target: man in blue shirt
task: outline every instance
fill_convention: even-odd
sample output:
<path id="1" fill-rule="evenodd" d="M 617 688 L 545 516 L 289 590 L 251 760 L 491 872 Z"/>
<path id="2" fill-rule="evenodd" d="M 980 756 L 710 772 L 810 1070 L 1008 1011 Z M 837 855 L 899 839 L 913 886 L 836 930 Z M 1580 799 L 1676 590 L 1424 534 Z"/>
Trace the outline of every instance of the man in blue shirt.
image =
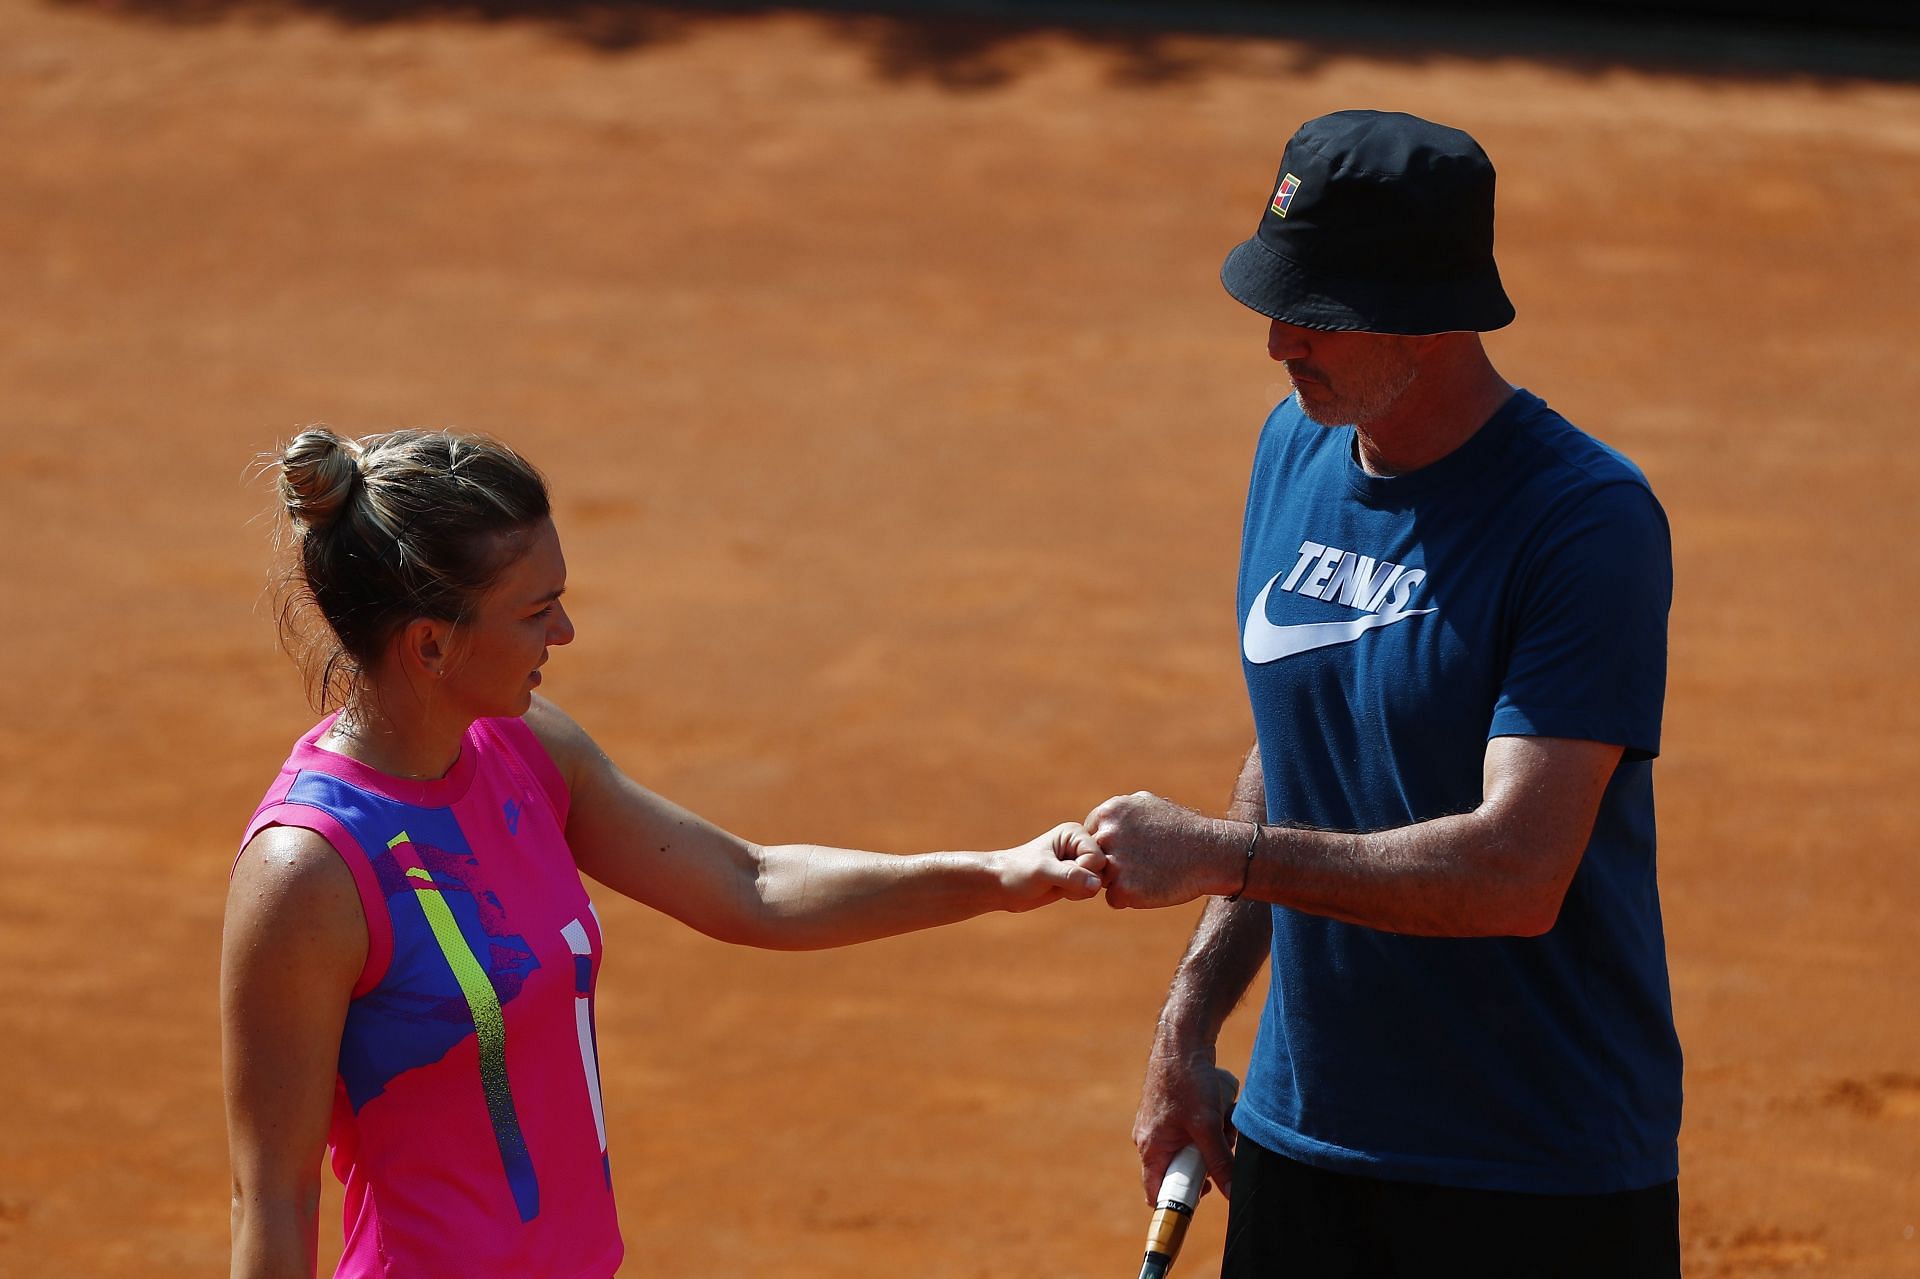
<path id="1" fill-rule="evenodd" d="M 1294 393 L 1270 414 L 1257 447 L 1243 530 L 1236 623 L 1257 732 L 1226 819 L 1211 819 L 1144 792 L 1107 801 L 1087 821 L 1110 857 L 1109 900 L 1117 906 L 1165 906 L 1212 894 L 1159 1018 L 1135 1133 L 1150 1201 L 1173 1154 L 1195 1142 L 1230 1202 L 1226 1276 L 1676 1276 L 1680 1072 L 1656 883 L 1651 763 L 1659 747 L 1672 567 L 1666 518 L 1640 470 L 1494 370 L 1479 335 L 1514 318 L 1493 262 L 1493 166 L 1468 134 L 1407 115 L 1349 110 L 1307 122 L 1291 139 L 1257 234 L 1229 254 L 1221 278 L 1234 298 L 1270 319 L 1268 355 L 1286 365 Z M 1265 960 L 1271 984 L 1230 1138 L 1213 1058 L 1217 1032 Z"/>

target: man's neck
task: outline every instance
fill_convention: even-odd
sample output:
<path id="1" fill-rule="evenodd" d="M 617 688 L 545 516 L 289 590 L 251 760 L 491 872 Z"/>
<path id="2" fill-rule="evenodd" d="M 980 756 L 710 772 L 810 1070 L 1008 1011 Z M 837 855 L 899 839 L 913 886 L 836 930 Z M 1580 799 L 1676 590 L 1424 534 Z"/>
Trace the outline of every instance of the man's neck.
<path id="1" fill-rule="evenodd" d="M 1476 344 L 1469 357 L 1436 361 L 1425 367 L 1385 415 L 1375 421 L 1356 425 L 1356 444 L 1360 465 L 1372 476 L 1404 475 L 1435 463 L 1465 444 L 1508 400 L 1515 390 L 1492 366 Z"/>

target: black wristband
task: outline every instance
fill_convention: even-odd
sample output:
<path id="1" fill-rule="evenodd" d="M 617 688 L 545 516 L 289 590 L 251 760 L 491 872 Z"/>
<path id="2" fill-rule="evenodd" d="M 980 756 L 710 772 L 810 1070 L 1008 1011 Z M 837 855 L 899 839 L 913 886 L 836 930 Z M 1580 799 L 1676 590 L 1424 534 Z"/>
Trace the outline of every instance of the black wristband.
<path id="1" fill-rule="evenodd" d="M 1246 890 L 1250 881 L 1251 866 L 1257 849 L 1261 832 L 1261 825 L 1256 820 L 1252 824 L 1252 831 L 1245 850 L 1242 879 L 1239 888 L 1223 900 L 1229 902 L 1237 901 Z"/>

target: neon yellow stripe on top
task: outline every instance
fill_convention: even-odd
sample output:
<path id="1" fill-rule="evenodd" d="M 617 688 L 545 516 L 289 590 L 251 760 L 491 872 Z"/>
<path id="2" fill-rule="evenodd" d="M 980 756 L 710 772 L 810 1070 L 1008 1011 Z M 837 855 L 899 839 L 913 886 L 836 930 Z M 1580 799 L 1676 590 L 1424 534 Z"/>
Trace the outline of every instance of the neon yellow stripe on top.
<path id="1" fill-rule="evenodd" d="M 537 1187 L 515 1110 L 505 1059 L 505 1027 L 498 996 L 487 973 L 462 934 L 450 908 L 426 869 L 417 865 L 405 868 L 404 874 L 409 880 L 425 881 L 413 894 L 466 1000 L 476 1032 L 478 1064 L 490 1119 L 523 1221 L 538 1213 Z M 389 848 L 412 841 L 404 830 L 387 843 Z"/>

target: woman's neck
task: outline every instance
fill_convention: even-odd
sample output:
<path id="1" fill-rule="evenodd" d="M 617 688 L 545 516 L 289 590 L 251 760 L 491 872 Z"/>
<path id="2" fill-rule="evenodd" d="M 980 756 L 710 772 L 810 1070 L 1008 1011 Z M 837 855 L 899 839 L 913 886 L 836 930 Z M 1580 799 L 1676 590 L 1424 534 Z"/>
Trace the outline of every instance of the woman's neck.
<path id="1" fill-rule="evenodd" d="M 319 744 L 326 748 L 389 776 L 415 780 L 434 780 L 445 776 L 458 761 L 467 726 L 422 713 L 414 715 L 394 715 L 387 711 L 384 697 L 359 695 L 349 700 Z"/>

